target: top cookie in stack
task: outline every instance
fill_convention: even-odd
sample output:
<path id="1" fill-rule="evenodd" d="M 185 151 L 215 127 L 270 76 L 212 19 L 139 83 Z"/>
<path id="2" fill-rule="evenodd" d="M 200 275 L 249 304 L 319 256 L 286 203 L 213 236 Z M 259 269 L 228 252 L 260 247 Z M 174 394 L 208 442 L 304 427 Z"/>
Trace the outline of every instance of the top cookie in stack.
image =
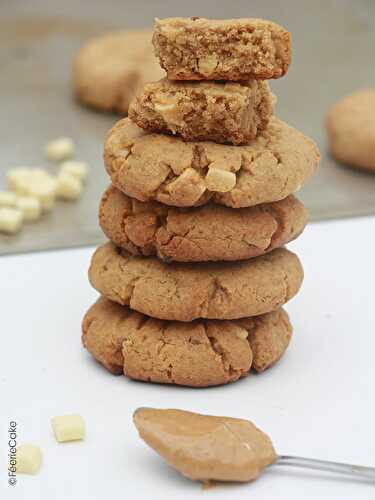
<path id="1" fill-rule="evenodd" d="M 99 217 L 102 229 L 112 242 L 99 248 L 93 256 L 89 275 L 92 285 L 105 297 L 89 311 L 84 322 L 83 344 L 111 371 L 122 372 L 137 379 L 197 386 L 213 385 L 233 381 L 246 374 L 251 367 L 261 371 L 275 363 L 286 349 L 292 332 L 288 317 L 281 307 L 299 291 L 304 273 L 297 256 L 281 247 L 302 233 L 307 220 L 305 207 L 293 195 L 315 171 L 320 156 L 314 142 L 273 115 L 274 98 L 265 79 L 279 77 L 286 73 L 290 62 L 290 35 L 285 29 L 271 22 L 254 19 L 219 21 L 174 18 L 156 21 L 153 43 L 162 67 L 166 70 L 168 78 L 147 85 L 130 105 L 129 117 L 118 122 L 109 133 L 105 146 L 105 164 L 112 181 L 101 201 Z M 137 319 L 132 310 L 147 316 Z"/>
<path id="2" fill-rule="evenodd" d="M 162 66 L 171 80 L 218 80 L 241 81 L 251 79 L 266 79 L 279 78 L 287 72 L 291 61 L 291 37 L 289 32 L 277 24 L 270 21 L 254 18 L 223 20 L 209 20 L 197 17 L 190 18 L 172 18 L 161 20 L 156 20 L 154 30 L 153 42 L 156 54 Z"/>

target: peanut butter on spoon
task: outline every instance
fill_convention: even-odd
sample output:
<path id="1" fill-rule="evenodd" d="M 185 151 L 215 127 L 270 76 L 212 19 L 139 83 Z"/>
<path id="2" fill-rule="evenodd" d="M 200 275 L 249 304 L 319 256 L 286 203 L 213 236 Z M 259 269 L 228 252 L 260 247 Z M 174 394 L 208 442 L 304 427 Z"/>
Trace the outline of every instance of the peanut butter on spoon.
<path id="1" fill-rule="evenodd" d="M 211 416 L 173 409 L 138 408 L 134 413 L 134 422 L 142 439 L 168 462 L 172 466 L 191 479 L 196 480 L 239 481 L 244 482 L 256 479 L 267 466 L 271 464 L 278 458 L 269 437 L 249 421 L 235 418 Z"/>

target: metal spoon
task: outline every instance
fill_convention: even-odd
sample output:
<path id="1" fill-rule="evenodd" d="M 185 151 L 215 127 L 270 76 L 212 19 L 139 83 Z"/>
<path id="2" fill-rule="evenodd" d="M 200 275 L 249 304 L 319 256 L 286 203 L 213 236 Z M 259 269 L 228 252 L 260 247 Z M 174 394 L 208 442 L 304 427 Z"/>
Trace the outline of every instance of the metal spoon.
<path id="1" fill-rule="evenodd" d="M 299 457 L 285 455 L 281 455 L 270 465 L 282 465 L 311 469 L 348 475 L 359 478 L 365 478 L 375 481 L 375 467 L 368 467 L 321 460 Z"/>

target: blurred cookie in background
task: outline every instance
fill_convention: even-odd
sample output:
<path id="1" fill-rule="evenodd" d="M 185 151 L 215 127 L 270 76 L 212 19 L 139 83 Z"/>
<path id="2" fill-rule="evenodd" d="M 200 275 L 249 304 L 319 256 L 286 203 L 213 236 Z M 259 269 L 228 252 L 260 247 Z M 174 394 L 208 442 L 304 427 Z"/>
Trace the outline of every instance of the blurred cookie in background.
<path id="1" fill-rule="evenodd" d="M 360 90 L 350 95 L 345 97 L 336 103 L 327 114 L 326 125 L 331 153 L 338 161 L 356 168 L 363 169 L 375 172 L 375 88 Z"/>
<path id="2" fill-rule="evenodd" d="M 73 86 L 74 92 L 80 101 L 86 105 L 100 110 L 116 112 L 122 114 L 127 113 L 129 104 L 137 92 L 145 83 L 162 78 L 166 74 L 160 67 L 154 54 L 151 40 L 153 31 L 147 30 L 132 30 L 112 33 L 90 40 L 81 48 L 74 59 L 73 68 Z"/>

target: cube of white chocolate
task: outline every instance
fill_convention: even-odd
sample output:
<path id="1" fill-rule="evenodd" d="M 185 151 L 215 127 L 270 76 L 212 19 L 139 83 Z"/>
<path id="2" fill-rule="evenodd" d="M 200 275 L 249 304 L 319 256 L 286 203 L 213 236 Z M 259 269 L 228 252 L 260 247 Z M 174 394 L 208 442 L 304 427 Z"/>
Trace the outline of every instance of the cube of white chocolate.
<path id="1" fill-rule="evenodd" d="M 24 182 L 28 179 L 30 175 L 31 169 L 26 167 L 17 167 L 10 169 L 7 173 L 7 177 L 8 183 L 11 189 L 15 191 L 16 191 L 20 184 Z"/>
<path id="2" fill-rule="evenodd" d="M 56 195 L 57 188 L 57 184 L 56 179 L 51 176 L 47 175 L 46 177 L 35 177 L 28 181 L 21 191 L 20 195 L 21 194 L 37 198 L 41 205 L 43 211 L 50 211 L 54 207 Z"/>
<path id="3" fill-rule="evenodd" d="M 77 178 L 69 174 L 61 173 L 57 178 L 57 197 L 64 200 L 71 201 L 77 200 L 81 196 L 83 188 L 82 182 Z"/>
<path id="4" fill-rule="evenodd" d="M 17 196 L 14 192 L 8 191 L 2 191 L 4 192 L 0 192 L 0 207 L 5 207 L 3 206 L 10 207 L 15 207 L 17 202 Z"/>
<path id="5" fill-rule="evenodd" d="M 18 232 L 21 228 L 23 220 L 23 214 L 19 209 L 11 207 L 0 207 L 0 232 L 10 234 L 14 234 Z"/>
<path id="6" fill-rule="evenodd" d="M 85 433 L 85 424 L 83 418 L 77 414 L 70 415 L 60 416 L 53 417 L 51 421 L 53 430 L 55 437 L 58 442 L 62 442 L 80 440 L 84 439 Z"/>
<path id="7" fill-rule="evenodd" d="M 50 210 L 54 205 L 56 193 L 56 180 L 44 169 L 39 168 L 31 169 L 21 167 L 8 172 L 8 180 L 11 187 L 19 196 L 30 196 L 39 199 L 42 209 L 46 211 Z"/>
<path id="8" fill-rule="evenodd" d="M 42 168 L 32 168 L 34 169 L 30 169 L 30 175 L 33 180 L 38 180 L 51 179 L 52 177 L 46 169 Z"/>
<path id="9" fill-rule="evenodd" d="M 17 199 L 17 205 L 18 209 L 22 212 L 25 221 L 34 221 L 40 218 L 42 209 L 41 204 L 38 198 L 33 197 L 29 196 L 22 196 Z"/>
<path id="10" fill-rule="evenodd" d="M 39 470 L 41 466 L 42 460 L 42 454 L 41 450 L 38 446 L 31 444 L 25 444 L 16 447 L 16 473 L 32 474 L 36 474 Z"/>
<path id="11" fill-rule="evenodd" d="M 70 160 L 72 161 L 66 161 L 61 164 L 60 173 L 65 174 L 71 175 L 79 180 L 84 181 L 88 174 L 89 168 L 86 162 L 76 161 Z"/>
<path id="12" fill-rule="evenodd" d="M 235 173 L 226 171 L 220 169 L 214 168 L 210 168 L 205 178 L 206 186 L 208 190 L 216 192 L 226 192 L 230 191 L 235 187 L 236 183 L 236 177 Z"/>
<path id="13" fill-rule="evenodd" d="M 45 154 L 48 159 L 54 161 L 61 161 L 68 158 L 72 157 L 74 150 L 74 143 L 70 138 L 66 137 L 61 137 L 56 139 L 49 142 L 45 147 Z"/>

